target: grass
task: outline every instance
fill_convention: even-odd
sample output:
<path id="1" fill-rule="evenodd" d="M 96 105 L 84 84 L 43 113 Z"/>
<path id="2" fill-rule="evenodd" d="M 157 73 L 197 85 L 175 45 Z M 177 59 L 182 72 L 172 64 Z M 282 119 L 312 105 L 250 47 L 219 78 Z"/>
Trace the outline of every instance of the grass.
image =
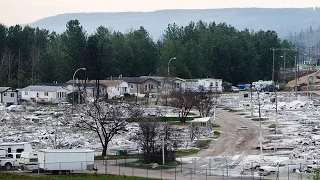
<path id="1" fill-rule="evenodd" d="M 143 169 L 162 170 L 160 169 L 171 169 L 176 167 L 180 165 L 181 165 L 181 163 L 176 161 L 174 162 L 168 163 L 165 165 L 159 165 L 156 167 L 152 168 L 152 164 L 144 164 L 140 163 L 137 161 L 138 162 L 126 163 L 122 163 L 118 164 L 118 166 L 127 167 L 131 167 Z"/>
<path id="2" fill-rule="evenodd" d="M 214 136 L 219 136 L 220 134 L 220 132 L 219 131 L 215 131 L 213 132 Z"/>
<path id="3" fill-rule="evenodd" d="M 243 110 L 240 110 L 230 109 L 229 112 L 241 112 Z"/>
<path id="4" fill-rule="evenodd" d="M 150 119 L 151 119 L 156 122 L 180 122 L 180 118 L 178 117 L 150 117 L 146 118 L 138 118 L 130 119 L 130 122 L 135 122 L 144 121 Z M 193 120 L 195 119 L 193 118 L 199 118 L 197 117 L 187 117 L 186 120 L 186 122 Z"/>
<path id="5" fill-rule="evenodd" d="M 201 150 L 199 149 L 184 149 L 186 150 L 177 151 L 175 152 L 175 156 L 178 157 L 187 156 L 188 155 L 195 154 Z"/>
<path id="6" fill-rule="evenodd" d="M 132 159 L 141 158 L 142 156 L 142 154 L 130 154 L 126 155 L 110 155 L 106 156 L 108 157 L 108 160 L 123 159 Z M 104 160 L 104 157 L 102 156 L 96 156 L 95 155 L 94 160 Z"/>
<path id="7" fill-rule="evenodd" d="M 108 155 L 108 160 L 123 159 L 135 159 L 142 158 L 143 156 L 143 154 L 130 154 L 125 156 L 113 155 Z M 184 149 L 186 150 L 176 151 L 175 150 L 175 155 L 176 157 L 180 157 L 189 155 L 194 154 L 200 151 L 198 150 L 200 149 Z M 94 159 L 97 160 L 104 160 L 104 157 L 102 156 L 95 156 Z"/>
<path id="8" fill-rule="evenodd" d="M 271 128 L 276 128 L 276 124 L 272 124 L 267 127 Z"/>
<path id="9" fill-rule="evenodd" d="M 124 176 L 104 175 L 97 175 L 81 174 L 83 175 L 76 174 L 66 175 L 56 176 L 52 175 L 43 177 L 36 177 L 20 175 L 14 174 L 4 173 L 0 175 L 0 179 L 9 180 L 62 180 L 66 179 L 71 180 L 103 180 L 107 179 L 118 180 L 146 180 L 151 178 L 146 178 L 131 176 Z"/>

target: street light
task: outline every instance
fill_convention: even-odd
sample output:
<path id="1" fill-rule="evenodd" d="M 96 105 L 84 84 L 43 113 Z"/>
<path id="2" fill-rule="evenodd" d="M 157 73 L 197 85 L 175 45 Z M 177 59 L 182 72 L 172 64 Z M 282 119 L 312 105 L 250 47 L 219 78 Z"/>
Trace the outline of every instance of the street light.
<path id="1" fill-rule="evenodd" d="M 173 57 L 169 60 L 167 70 L 167 75 L 169 79 L 170 68 L 169 70 L 171 61 L 176 59 L 176 57 Z"/>
<path id="2" fill-rule="evenodd" d="M 86 68 L 80 68 L 76 70 L 73 75 L 73 82 L 72 91 L 73 97 L 72 95 L 73 106 L 74 104 L 74 92 L 75 80 L 74 80 L 76 73 L 80 70 L 86 70 Z"/>

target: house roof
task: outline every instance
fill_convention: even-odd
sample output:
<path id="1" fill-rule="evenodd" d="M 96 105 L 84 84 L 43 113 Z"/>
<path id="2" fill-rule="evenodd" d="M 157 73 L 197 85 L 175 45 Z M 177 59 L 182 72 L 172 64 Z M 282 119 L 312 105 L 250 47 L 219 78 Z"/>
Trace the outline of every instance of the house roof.
<path id="1" fill-rule="evenodd" d="M 105 79 L 108 80 L 120 80 L 124 81 L 128 83 L 140 83 L 144 80 L 139 77 L 109 77 L 107 78 Z"/>
<path id="2" fill-rule="evenodd" d="M 27 87 L 26 87 L 20 90 L 21 91 L 50 91 L 48 92 L 52 91 L 55 91 L 59 89 L 64 88 L 63 86 L 29 86 Z"/>
<path id="3" fill-rule="evenodd" d="M 3 92 L 8 90 L 12 88 L 10 87 L 0 87 L 0 92 Z"/>
<path id="4" fill-rule="evenodd" d="M 315 83 L 316 83 L 320 82 L 320 79 L 318 79 L 319 75 L 318 77 L 319 72 L 318 71 L 313 73 L 312 73 L 308 75 L 300 77 L 299 79 L 298 77 L 297 84 L 297 85 L 306 84 L 307 84 L 308 78 L 308 76 L 314 76 L 315 78 Z M 286 87 L 294 88 L 296 83 L 295 80 L 296 79 L 289 81 L 286 85 Z"/>
<path id="5" fill-rule="evenodd" d="M 100 84 L 101 84 L 108 87 L 114 87 L 118 85 L 123 82 L 125 81 L 122 80 L 100 80 Z"/>
<path id="6" fill-rule="evenodd" d="M 107 87 L 113 87 L 125 81 L 121 80 L 101 80 L 100 79 L 99 84 Z M 95 87 L 96 80 L 75 80 L 74 82 L 77 84 L 86 84 L 87 87 L 89 85 L 90 86 L 94 85 Z M 66 83 L 72 84 L 73 82 L 73 80 L 70 80 L 67 82 Z"/>
<path id="7" fill-rule="evenodd" d="M 75 86 L 81 86 L 92 87 L 96 87 L 95 80 L 76 80 L 72 81 L 74 80 L 70 80 L 68 81 L 64 84 L 69 85 L 73 85 L 73 81 L 75 84 Z"/>
<path id="8" fill-rule="evenodd" d="M 139 77 L 110 77 L 105 79 L 110 80 L 119 80 L 124 81 L 128 83 L 132 83 L 137 84 L 143 83 L 145 81 L 150 79 L 156 81 L 160 82 L 161 81 L 166 78 L 162 77 L 152 76 L 141 76 Z"/>
<path id="9" fill-rule="evenodd" d="M 38 83 L 37 86 L 66 86 L 69 84 L 65 83 Z"/>

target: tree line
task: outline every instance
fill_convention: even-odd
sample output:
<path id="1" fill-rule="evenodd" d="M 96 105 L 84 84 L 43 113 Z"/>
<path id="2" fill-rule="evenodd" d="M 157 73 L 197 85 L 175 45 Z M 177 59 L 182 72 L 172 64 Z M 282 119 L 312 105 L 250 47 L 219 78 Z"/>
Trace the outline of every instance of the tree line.
<path id="1" fill-rule="evenodd" d="M 86 67 L 87 71 L 78 71 L 77 78 L 102 79 L 112 76 L 130 76 L 153 75 L 167 75 L 167 65 L 170 58 L 177 57 L 170 65 L 170 75 L 185 78 L 200 78 L 209 77 L 220 78 L 231 83 L 250 82 L 261 79 L 268 80 L 272 78 L 272 61 L 273 55 L 270 48 L 293 48 L 292 44 L 285 40 L 281 40 L 274 31 L 251 31 L 247 29 L 240 31 L 231 26 L 224 23 L 217 24 L 213 22 L 207 23 L 200 21 L 196 23 L 191 22 L 186 26 L 179 26 L 171 23 L 164 31 L 163 37 L 157 41 L 151 37 L 147 30 L 142 27 L 136 30 L 131 30 L 125 33 L 114 31 L 102 26 L 98 27 L 93 34 L 88 35 L 78 20 L 72 20 L 66 23 L 66 31 L 60 34 L 44 29 L 34 28 L 27 26 L 23 27 L 19 25 L 7 27 L 0 24 L 0 85 L 20 88 L 42 82 L 64 82 L 71 79 L 75 70 L 81 67 Z M 277 51 L 275 55 L 275 71 L 279 72 L 282 63 L 281 52 Z M 288 62 L 287 67 L 291 64 Z"/>

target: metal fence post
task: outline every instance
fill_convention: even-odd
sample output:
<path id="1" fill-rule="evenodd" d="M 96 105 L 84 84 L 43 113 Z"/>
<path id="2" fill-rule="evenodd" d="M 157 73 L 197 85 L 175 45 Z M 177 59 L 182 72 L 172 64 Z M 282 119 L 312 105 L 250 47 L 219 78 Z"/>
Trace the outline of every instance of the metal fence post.
<path id="1" fill-rule="evenodd" d="M 176 166 L 175 169 L 175 180 L 176 180 L 176 175 L 177 171 L 176 170 Z"/>
<path id="2" fill-rule="evenodd" d="M 227 173 L 226 171 L 227 174 L 227 178 L 228 176 L 228 162 L 226 157 L 226 165 Z"/>
<path id="3" fill-rule="evenodd" d="M 121 175 L 120 170 L 120 166 L 118 166 L 119 176 Z"/>
<path id="4" fill-rule="evenodd" d="M 194 160 L 194 174 L 196 174 L 196 157 Z"/>
<path id="5" fill-rule="evenodd" d="M 290 180 L 289 175 L 289 163 L 288 166 L 288 180 Z"/>
<path id="6" fill-rule="evenodd" d="M 207 180 L 207 168 L 206 170 L 206 180 Z"/>
<path id="7" fill-rule="evenodd" d="M 40 176 L 40 169 L 39 162 L 37 162 L 38 168 L 38 179 Z"/>
<path id="8" fill-rule="evenodd" d="M 107 174 L 107 163 L 106 160 L 104 166 L 105 164 L 105 174 Z"/>
<path id="9" fill-rule="evenodd" d="M 134 167 L 132 167 L 132 176 L 134 176 Z"/>
<path id="10" fill-rule="evenodd" d="M 182 156 L 181 158 L 181 162 L 180 160 L 181 166 L 181 174 L 182 172 Z"/>
<path id="11" fill-rule="evenodd" d="M 301 166 L 301 162 L 300 164 L 300 171 L 299 169 L 300 175 L 300 179 L 302 180 L 302 171 L 303 171 Z"/>

